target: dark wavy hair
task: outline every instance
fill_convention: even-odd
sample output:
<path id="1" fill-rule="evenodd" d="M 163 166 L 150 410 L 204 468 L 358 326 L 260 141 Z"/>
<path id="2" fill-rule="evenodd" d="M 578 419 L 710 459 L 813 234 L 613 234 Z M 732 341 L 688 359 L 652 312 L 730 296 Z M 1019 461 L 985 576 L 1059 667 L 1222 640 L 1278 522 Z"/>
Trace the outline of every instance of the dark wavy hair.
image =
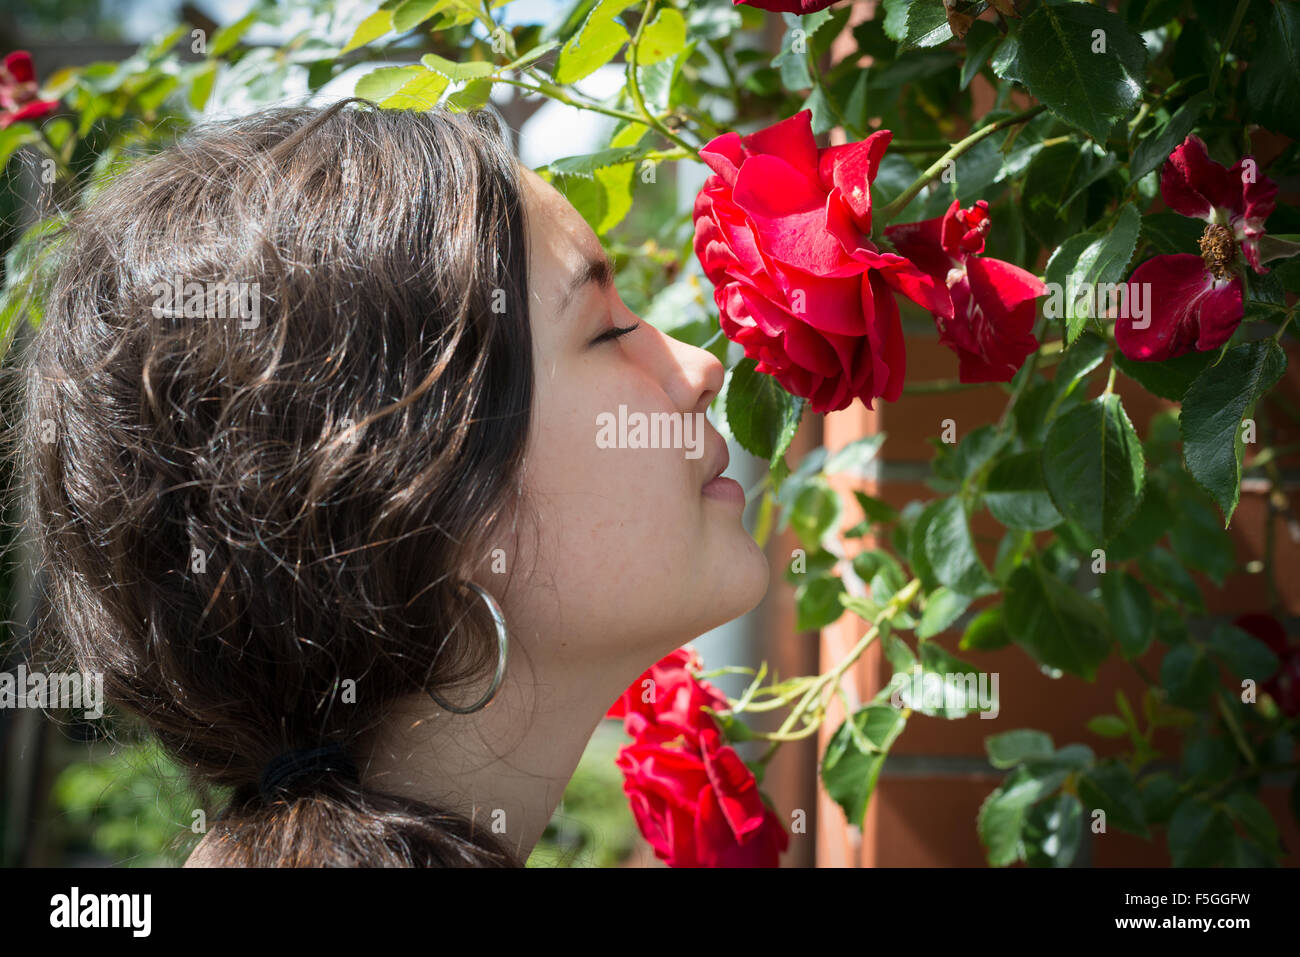
<path id="1" fill-rule="evenodd" d="M 524 207 L 518 161 L 495 111 L 386 111 L 354 98 L 324 108 L 282 107 L 197 127 L 180 141 L 113 176 L 70 216 L 57 238 L 55 274 L 23 364 L 17 467 L 43 591 L 33 640 L 36 656 L 103 674 L 106 699 L 141 719 L 198 788 L 229 787 L 232 799 L 215 821 L 210 862 L 224 866 L 523 866 L 486 828 L 424 802 L 359 787 L 336 774 L 301 777 L 273 801 L 261 798 L 257 781 L 266 764 L 284 751 L 335 742 L 354 749 L 402 696 L 433 690 L 454 701 L 477 697 L 463 688 L 495 669 L 498 646 L 488 609 L 463 583 L 518 515 L 533 388 Z M 258 316 L 214 314 L 211 290 L 242 282 L 258 296 Z M 166 289 L 207 283 L 206 314 L 158 302 Z"/>

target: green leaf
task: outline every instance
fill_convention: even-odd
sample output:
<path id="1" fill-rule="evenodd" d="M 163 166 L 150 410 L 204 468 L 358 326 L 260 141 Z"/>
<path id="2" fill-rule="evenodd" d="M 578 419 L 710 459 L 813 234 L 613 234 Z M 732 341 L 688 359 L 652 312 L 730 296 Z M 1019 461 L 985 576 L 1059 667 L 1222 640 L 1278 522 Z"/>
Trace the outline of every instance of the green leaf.
<path id="1" fill-rule="evenodd" d="M 554 79 L 559 84 L 571 84 L 589 75 L 612 59 L 630 39 L 627 29 L 613 18 L 633 4 L 634 0 L 600 0 L 590 12 L 580 28 L 561 49 L 555 66 Z"/>
<path id="2" fill-rule="evenodd" d="M 356 96 L 376 102 L 380 102 L 397 93 L 402 86 L 413 79 L 429 77 L 429 71 L 417 64 L 399 67 L 384 67 L 366 74 L 358 79 L 354 89 Z"/>
<path id="3" fill-rule="evenodd" d="M 995 650 L 1005 646 L 1011 642 L 1011 636 L 1005 627 L 1002 605 L 981 610 L 968 625 L 959 643 L 959 650 Z"/>
<path id="4" fill-rule="evenodd" d="M 821 779 L 828 795 L 842 807 L 849 823 L 859 827 L 863 825 L 868 804 L 887 753 L 907 722 L 901 712 L 889 705 L 872 705 L 859 710 L 836 731 L 827 746 L 821 769 Z"/>
<path id="5" fill-rule="evenodd" d="M 1171 775 L 1165 772 L 1157 772 L 1146 777 L 1141 784 L 1141 795 L 1144 818 L 1150 826 L 1166 824 L 1175 809 L 1181 796 L 1181 788 Z"/>
<path id="6" fill-rule="evenodd" d="M 463 62 L 452 61 L 431 53 L 423 56 L 420 61 L 427 69 L 441 75 L 454 82 L 467 81 L 488 76 L 494 73 L 496 68 L 492 63 L 472 60 Z"/>
<path id="7" fill-rule="evenodd" d="M 1026 864 L 1038 867 L 1069 867 L 1075 859 L 1084 834 L 1082 805 L 1074 795 L 1063 793 L 1032 805 L 1024 821 L 1022 836 Z"/>
<path id="8" fill-rule="evenodd" d="M 1113 357 L 1113 361 L 1119 370 L 1132 378 L 1153 394 L 1172 401 L 1181 402 L 1192 381 L 1213 362 L 1216 352 L 1212 351 L 1195 351 L 1164 361 L 1146 361 L 1132 360 L 1117 351 Z"/>
<path id="9" fill-rule="evenodd" d="M 1231 821 L 1225 813 L 1216 806 L 1201 798 L 1191 798 L 1182 802 L 1173 814 L 1168 825 L 1167 839 L 1173 867 L 1209 867 L 1226 863 L 1235 833 Z"/>
<path id="10" fill-rule="evenodd" d="M 988 737 L 985 741 L 985 747 L 990 762 L 995 768 L 1008 769 L 1028 760 L 1051 757 L 1054 751 L 1054 746 L 1051 736 L 1045 732 L 1033 729 L 1016 729 Z"/>
<path id="11" fill-rule="evenodd" d="M 208 51 L 208 55 L 213 58 L 221 57 L 235 46 L 247 31 L 258 19 L 257 10 L 220 29 L 213 35 Z"/>
<path id="12" fill-rule="evenodd" d="M 543 56 L 560 45 L 558 41 L 549 40 L 534 47 L 507 64 L 499 68 L 501 72 L 522 68 Z M 646 131 L 646 127 L 640 127 L 637 133 L 638 137 Z"/>
<path id="13" fill-rule="evenodd" d="M 1175 148 L 1182 144 L 1193 129 L 1200 116 L 1211 103 L 1208 91 L 1203 91 L 1192 96 L 1177 109 L 1158 133 L 1148 133 L 1134 149 L 1130 163 L 1130 177 L 1133 182 L 1163 165 Z"/>
<path id="14" fill-rule="evenodd" d="M 1094 717 L 1087 722 L 1086 726 L 1091 732 L 1106 738 L 1118 738 L 1127 735 L 1127 726 L 1124 720 L 1114 714 L 1102 714 Z"/>
<path id="15" fill-rule="evenodd" d="M 1043 246 L 1056 247 L 1067 237 L 1079 232 L 1085 222 L 1087 196 L 1080 191 L 1085 184 L 1093 182 L 1104 161 L 1096 148 L 1088 143 L 1060 142 L 1037 150 L 1027 169 L 1021 200 L 1026 228 Z"/>
<path id="16" fill-rule="evenodd" d="M 1300 100 L 1300 11 L 1294 3 L 1274 3 L 1267 23 L 1261 24 L 1260 38 L 1245 72 L 1245 96 L 1251 117 L 1269 130 L 1292 137 L 1300 137 L 1300 118 L 1295 107 Z"/>
<path id="17" fill-rule="evenodd" d="M 1149 646 L 1153 637 L 1154 611 L 1151 596 L 1143 584 L 1124 570 L 1112 570 L 1100 576 L 1101 597 L 1114 635 L 1125 657 L 1130 660 L 1141 656 Z"/>
<path id="18" fill-rule="evenodd" d="M 1068 772 L 1058 770 L 1041 777 L 1034 775 L 1027 767 L 1020 767 L 982 803 L 977 819 L 977 831 L 981 841 L 987 849 L 987 859 L 991 866 L 1006 866 L 1023 856 L 1021 837 L 1031 808 L 1037 801 L 1058 789 Z"/>
<path id="19" fill-rule="evenodd" d="M 960 497 L 952 496 L 941 501 L 926 526 L 924 534 L 924 551 L 937 581 L 955 591 L 972 596 L 986 593 L 991 585 L 991 580 L 976 551 L 967 516 Z"/>
<path id="20" fill-rule="evenodd" d="M 1057 418 L 1049 430 L 1043 445 L 1043 471 L 1048 490 L 1058 511 L 1104 543 L 1118 531 L 1137 507 L 1142 495 L 1145 477 L 1145 462 L 1140 442 L 1116 392 L 1098 397 Z"/>
<path id="21" fill-rule="evenodd" d="M 1147 582 L 1174 599 L 1187 605 L 1197 612 L 1204 612 L 1204 600 L 1195 581 L 1179 561 L 1169 550 L 1162 548 L 1152 548 L 1138 558 L 1139 569 Z"/>
<path id="22" fill-rule="evenodd" d="M 1198 242 L 1204 230 L 1204 223 L 1172 212 L 1161 212 L 1144 215 L 1142 219 L 1141 239 L 1150 254 L 1198 253 Z"/>
<path id="23" fill-rule="evenodd" d="M 1180 481 L 1175 484 L 1176 493 L 1170 503 L 1180 519 L 1169 527 L 1169 539 L 1175 553 L 1186 566 L 1201 570 L 1217 585 L 1222 587 L 1228 575 L 1236 569 L 1236 550 L 1231 534 L 1224 529 L 1219 520 L 1219 514 L 1210 498 L 1182 471 L 1174 473 Z"/>
<path id="24" fill-rule="evenodd" d="M 792 421 L 796 426 L 803 407 L 772 376 L 756 371 L 757 361 L 749 358 L 740 360 L 732 371 L 724 400 L 727 422 L 740 445 L 752 454 L 764 460 L 772 460 Z"/>
<path id="25" fill-rule="evenodd" d="M 930 0 L 912 0 L 906 12 L 905 24 L 899 51 L 936 46 L 955 39 L 948 22 L 944 5 Z M 957 11 L 976 17 L 987 8 L 987 2 L 972 2 L 968 0 L 955 0 Z"/>
<path id="26" fill-rule="evenodd" d="M 654 20 L 647 25 L 643 31 L 637 46 L 637 60 L 638 66 L 656 63 L 675 55 L 681 51 L 686 42 L 686 22 L 681 13 L 670 7 L 663 7 L 657 13 Z"/>
<path id="27" fill-rule="evenodd" d="M 1044 573 L 1036 561 L 1018 567 L 1009 580 L 1004 604 L 1006 625 L 1014 640 L 1041 663 L 1093 681 L 1099 665 L 1108 655 L 1111 642 L 1102 617 L 1093 604 L 1072 587 L 1053 575 Z"/>
<path id="28" fill-rule="evenodd" d="M 209 99 L 214 85 L 218 64 L 216 60 L 204 61 L 190 76 L 188 99 L 190 105 L 195 111 L 200 112 L 204 109 Z M 0 167 L 3 167 L 5 154 L 0 146 Z"/>
<path id="29" fill-rule="evenodd" d="M 366 45 L 375 40 L 385 35 L 392 29 L 393 21 L 393 11 L 388 9 L 380 9 L 367 17 L 360 23 L 352 37 L 339 53 L 345 54 Z"/>
<path id="30" fill-rule="evenodd" d="M 397 91 L 381 100 L 379 104 L 384 109 L 427 110 L 436 105 L 449 85 L 449 81 L 446 76 L 431 70 L 425 70 L 405 82 Z"/>
<path id="31" fill-rule="evenodd" d="M 994 25 L 981 19 L 972 24 L 965 38 L 966 48 L 966 57 L 963 63 L 960 84 L 960 89 L 965 90 L 978 72 L 989 59 L 994 49 L 1003 38 Z"/>
<path id="32" fill-rule="evenodd" d="M 924 609 L 919 625 L 916 630 L 917 637 L 922 639 L 931 637 L 942 632 L 952 625 L 970 605 L 972 600 L 971 596 L 961 594 L 943 586 L 928 595 L 925 601 Z"/>
<path id="33" fill-rule="evenodd" d="M 478 109 L 488 102 L 494 84 L 493 80 L 487 78 L 469 81 L 458 91 L 448 96 L 445 101 L 448 108 L 454 112 L 463 112 Z"/>
<path id="34" fill-rule="evenodd" d="M 1125 764 L 1115 762 L 1108 762 L 1085 771 L 1080 777 L 1077 785 L 1079 797 L 1087 808 L 1105 810 L 1107 822 L 1122 830 L 1144 838 L 1149 837 L 1141 799 L 1132 773 Z"/>
<path id="35" fill-rule="evenodd" d="M 823 539 L 837 528 L 841 513 L 841 503 L 838 495 L 824 479 L 818 478 L 804 484 L 795 499 L 789 523 L 805 547 L 811 549 L 817 547 Z"/>
<path id="36" fill-rule="evenodd" d="M 865 517 L 864 521 L 885 524 L 897 521 L 899 516 L 897 510 L 887 502 L 873 497 L 859 490 L 854 490 L 854 496 L 863 512 Z"/>
<path id="37" fill-rule="evenodd" d="M 404 33 L 414 28 L 427 20 L 441 8 L 449 5 L 447 0 L 405 0 L 395 7 L 392 12 L 392 25 L 394 30 L 399 33 Z"/>
<path id="38" fill-rule="evenodd" d="M 1129 312 L 1132 304 L 1127 302 L 1127 285 L 1122 282 L 1127 266 L 1135 250 L 1142 220 L 1135 206 L 1130 203 L 1122 206 L 1112 227 L 1099 234 L 1089 232 L 1073 237 L 1058 249 L 1047 265 L 1046 275 L 1051 291 L 1043 306 L 1045 316 L 1052 319 L 1065 318 L 1067 344 L 1073 343 L 1082 331 L 1088 318 L 1098 318 L 1111 306 L 1122 317 Z"/>
<path id="39" fill-rule="evenodd" d="M 995 518 L 1007 528 L 1025 530 L 1041 530 L 1053 528 L 1064 520 L 1052 502 L 1043 477 L 1040 453 L 1027 451 L 1008 456 L 1000 460 L 991 471 L 986 481 L 983 501 Z"/>
<path id="40" fill-rule="evenodd" d="M 1226 797 L 1225 804 L 1229 815 L 1243 826 L 1251 838 L 1270 851 L 1275 849 L 1278 841 L 1278 829 L 1268 808 L 1256 797 L 1243 790 L 1236 790 Z"/>
<path id="41" fill-rule="evenodd" d="M 1214 629 L 1207 640 L 1209 648 L 1222 659 L 1235 677 L 1252 679 L 1258 683 L 1266 681 L 1276 673 L 1279 665 L 1279 659 L 1270 646 L 1242 629 L 1227 623 L 1220 623 Z"/>
<path id="42" fill-rule="evenodd" d="M 644 156 L 646 149 L 640 146 L 605 149 L 594 153 L 560 158 L 547 163 L 544 168 L 561 175 L 594 177 L 596 171 L 624 163 Z"/>
<path id="43" fill-rule="evenodd" d="M 1160 671 L 1160 683 L 1168 692 L 1170 701 L 1178 705 L 1196 709 L 1205 705 L 1217 684 L 1216 671 L 1204 653 L 1202 646 L 1195 642 L 1186 642 L 1171 649 L 1163 658 Z"/>
<path id="44" fill-rule="evenodd" d="M 844 612 L 839 597 L 844 591 L 843 581 L 837 576 L 827 575 L 812 578 L 802 583 L 795 591 L 796 611 L 796 631 L 800 632 L 820 630 L 836 621 Z"/>
<path id="45" fill-rule="evenodd" d="M 1230 347 L 1216 365 L 1208 366 L 1191 384 L 1183 400 L 1180 422 L 1186 468 L 1202 487 L 1208 491 L 1224 513 L 1225 527 L 1229 526 L 1239 499 L 1244 446 L 1242 423 L 1252 416 L 1257 400 L 1280 379 L 1286 367 L 1286 355 L 1275 340 L 1268 338 Z"/>
<path id="46" fill-rule="evenodd" d="M 1133 32 L 1119 15 L 1089 4 L 1070 3 L 1062 5 L 1041 4 L 1026 18 L 1021 28 L 1018 58 L 1024 82 L 1032 94 L 1062 119 L 1082 129 L 1103 144 L 1116 120 L 1131 114 L 1144 92 L 1146 49 L 1142 38 Z"/>
<path id="47" fill-rule="evenodd" d="M 823 469 L 827 475 L 846 474 L 867 478 L 875 477 L 871 467 L 883 442 L 886 437 L 886 433 L 876 433 L 848 443 L 830 455 Z"/>

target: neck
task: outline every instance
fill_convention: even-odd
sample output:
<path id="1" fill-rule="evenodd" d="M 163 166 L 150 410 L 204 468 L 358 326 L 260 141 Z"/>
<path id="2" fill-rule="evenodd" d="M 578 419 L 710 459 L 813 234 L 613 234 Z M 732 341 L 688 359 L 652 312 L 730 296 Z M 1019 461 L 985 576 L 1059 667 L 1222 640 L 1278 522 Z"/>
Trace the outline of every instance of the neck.
<path id="1" fill-rule="evenodd" d="M 639 673 L 622 663 L 601 668 L 589 658 L 579 662 L 523 653 L 513 634 L 506 672 L 494 698 L 480 711 L 462 715 L 444 711 L 426 693 L 403 698 L 376 732 L 363 742 L 359 756 L 366 786 L 415 799 L 461 815 L 515 850 L 520 860 L 526 860 L 549 823 L 590 738 L 607 710 Z M 439 688 L 438 695 L 453 705 L 470 704 L 487 689 L 489 678 L 451 694 Z"/>

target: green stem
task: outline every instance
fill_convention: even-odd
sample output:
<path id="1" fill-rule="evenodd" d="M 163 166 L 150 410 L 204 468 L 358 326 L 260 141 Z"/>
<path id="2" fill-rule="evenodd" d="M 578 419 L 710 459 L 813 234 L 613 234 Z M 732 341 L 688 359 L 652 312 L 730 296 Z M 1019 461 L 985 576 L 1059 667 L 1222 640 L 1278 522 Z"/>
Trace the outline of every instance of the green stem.
<path id="1" fill-rule="evenodd" d="M 1290 322 L 1297 308 L 1300 307 L 1300 301 L 1290 308 L 1281 324 L 1275 333 L 1273 339 L 1280 343 L 1281 338 L 1287 326 Z"/>
<path id="2" fill-rule="evenodd" d="M 892 201 L 873 213 L 873 228 L 882 227 L 898 215 L 925 186 L 943 173 L 949 162 L 955 160 L 984 139 L 1001 129 L 1026 122 L 1045 110 L 1045 105 L 1040 105 L 1009 117 L 1005 117 L 968 135 L 954 144 L 933 164 L 924 171 L 905 191 Z"/>
<path id="3" fill-rule="evenodd" d="M 1209 95 L 1213 97 L 1224 63 L 1243 19 L 1250 0 L 1239 0 L 1226 37 L 1212 70 L 1209 86 Z"/>
<path id="4" fill-rule="evenodd" d="M 645 122 L 666 138 L 694 155 L 696 159 L 700 159 L 699 151 L 685 140 L 667 128 L 646 106 L 637 76 L 637 50 L 645 27 L 651 21 L 655 0 L 648 0 L 628 49 L 627 83 L 629 92 L 641 115 L 645 117 Z"/>
<path id="5" fill-rule="evenodd" d="M 815 731 L 820 722 L 821 709 L 818 707 L 817 715 L 804 729 L 791 733 L 794 727 L 815 701 L 819 701 L 827 686 L 834 688 L 849 669 L 879 634 L 881 624 L 891 620 L 914 599 L 921 586 L 920 579 L 913 578 L 891 598 L 873 620 L 871 626 L 854 647 L 833 669 L 817 678 L 791 713 L 775 733 L 755 733 L 755 737 L 772 741 L 771 747 L 758 759 L 758 764 L 765 765 L 783 741 L 794 740 L 807 736 Z"/>
<path id="6" fill-rule="evenodd" d="M 545 86 L 536 86 L 503 77 L 493 76 L 494 82 L 515 86 L 527 91 L 540 94 L 572 107 L 599 113 L 627 121 L 649 125 L 642 116 L 631 112 L 608 107 L 595 103 L 580 101 L 568 96 L 558 87 L 544 81 Z M 530 71 L 524 71 L 530 75 Z"/>

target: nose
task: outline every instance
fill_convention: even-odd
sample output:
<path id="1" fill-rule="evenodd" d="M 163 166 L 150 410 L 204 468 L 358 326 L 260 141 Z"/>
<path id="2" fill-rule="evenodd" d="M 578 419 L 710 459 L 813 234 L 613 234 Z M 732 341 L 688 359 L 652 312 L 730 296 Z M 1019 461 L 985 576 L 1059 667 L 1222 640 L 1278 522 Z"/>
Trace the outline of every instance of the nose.
<path id="1" fill-rule="evenodd" d="M 662 378 L 665 390 L 674 406 L 685 411 L 705 413 L 723 386 L 725 371 L 723 364 L 709 351 L 679 340 L 668 334 L 656 330 L 664 343 Z"/>

